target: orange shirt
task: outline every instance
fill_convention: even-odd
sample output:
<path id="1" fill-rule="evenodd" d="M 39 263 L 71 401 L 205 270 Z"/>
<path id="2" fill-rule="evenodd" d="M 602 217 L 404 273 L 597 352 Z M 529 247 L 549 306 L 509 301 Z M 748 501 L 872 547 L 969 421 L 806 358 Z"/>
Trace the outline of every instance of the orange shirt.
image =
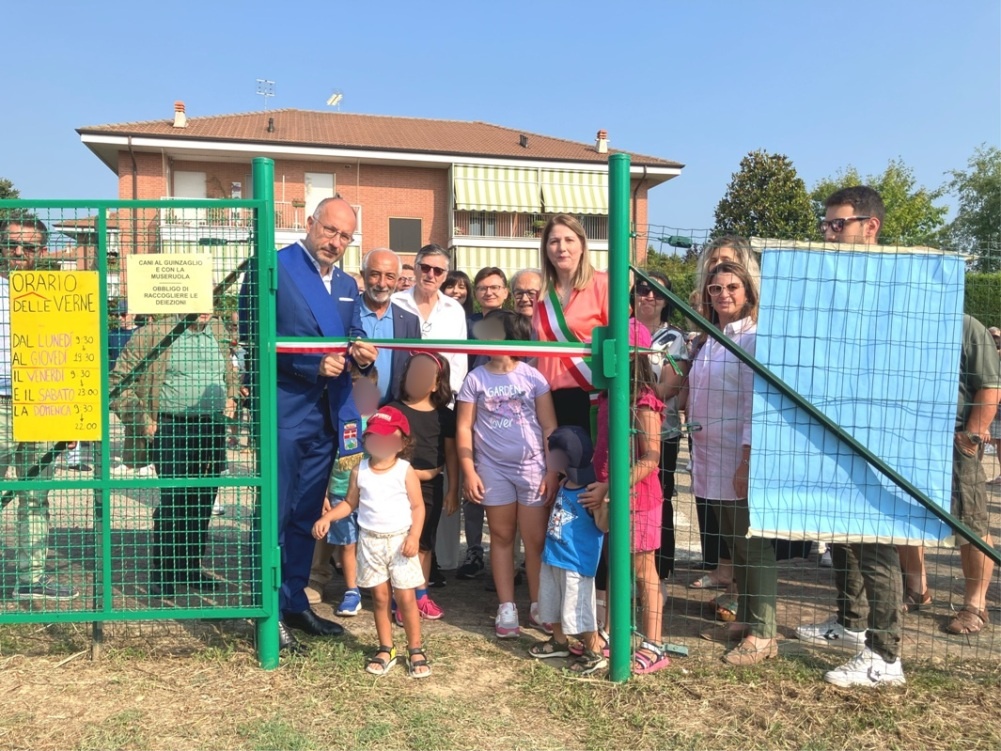
<path id="1" fill-rule="evenodd" d="M 582 290 L 574 290 L 563 312 L 568 328 L 582 342 L 590 342 L 592 337 L 591 332 L 595 327 L 608 325 L 608 280 L 606 272 L 596 272 L 590 284 Z M 579 388 L 578 384 L 569 373 L 567 366 L 562 358 L 550 357 L 538 357 L 538 369 L 547 380 L 553 390 L 567 388 Z M 541 297 L 535 309 L 532 322 L 534 336 L 537 341 L 552 341 L 541 328 L 538 309 L 542 302 Z"/>

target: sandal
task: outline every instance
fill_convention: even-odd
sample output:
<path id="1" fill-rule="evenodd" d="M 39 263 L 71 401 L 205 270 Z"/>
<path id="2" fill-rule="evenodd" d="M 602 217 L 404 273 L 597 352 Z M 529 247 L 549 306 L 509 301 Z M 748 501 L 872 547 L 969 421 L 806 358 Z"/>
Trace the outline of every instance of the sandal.
<path id="1" fill-rule="evenodd" d="M 547 641 L 534 644 L 528 650 L 529 655 L 535 658 L 541 659 L 569 657 L 571 653 L 569 642 L 558 642 L 552 635 Z"/>
<path id="2" fill-rule="evenodd" d="M 923 594 L 910 590 L 905 590 L 904 603 L 905 612 L 916 612 L 925 606 L 931 605 L 932 599 L 927 588 Z"/>
<path id="3" fill-rule="evenodd" d="M 568 673 L 577 677 L 581 677 L 588 676 L 607 667 L 608 663 L 607 658 L 598 653 L 587 650 L 584 653 L 574 658 L 564 669 Z"/>
<path id="4" fill-rule="evenodd" d="M 711 576 L 711 575 L 707 574 L 689 584 L 689 588 L 696 589 L 724 589 L 730 585 L 726 582 L 721 582 Z"/>
<path id="5" fill-rule="evenodd" d="M 610 638 L 607 632 L 603 629 L 597 629 L 598 637 L 602 640 L 603 644 L 599 652 L 607 659 L 610 655 Z M 582 641 L 575 641 L 570 643 L 569 650 L 571 655 L 576 656 L 574 657 L 583 655 L 586 649 Z"/>
<path id="6" fill-rule="evenodd" d="M 945 630 L 951 634 L 962 635 L 977 634 L 988 624 L 988 615 L 986 610 L 978 610 L 971 606 L 967 605 L 955 615 L 951 621 L 945 626 Z"/>
<path id="7" fill-rule="evenodd" d="M 396 664 L 397 658 L 395 647 L 391 646 L 380 645 L 374 653 L 366 659 L 365 671 L 376 676 L 385 676 L 392 668 Z M 387 659 L 378 656 L 382 654 L 390 655 Z"/>
<path id="8" fill-rule="evenodd" d="M 663 645 L 657 645 L 651 642 L 644 640 L 633 656 L 634 665 L 633 670 L 633 674 L 647 674 L 655 672 L 670 666 L 670 660 L 663 649 Z"/>
<path id="9" fill-rule="evenodd" d="M 736 596 L 728 595 L 722 595 L 714 600 L 716 619 L 727 623 L 731 623 L 736 621 L 739 604 Z"/>
<path id="10" fill-rule="evenodd" d="M 408 673 L 411 678 L 418 679 L 426 678 L 431 676 L 431 668 L 422 646 L 414 648 L 408 648 Z"/>

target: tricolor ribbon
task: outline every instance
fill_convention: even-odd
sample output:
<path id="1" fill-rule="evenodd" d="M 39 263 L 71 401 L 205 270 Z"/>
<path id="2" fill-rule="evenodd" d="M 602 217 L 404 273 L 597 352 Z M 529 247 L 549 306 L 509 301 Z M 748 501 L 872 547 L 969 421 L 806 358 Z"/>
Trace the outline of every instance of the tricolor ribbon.
<path id="1" fill-rule="evenodd" d="M 573 342 L 505 341 L 470 340 L 397 339 L 364 339 L 364 341 L 381 349 L 436 353 L 481 355 L 488 356 L 505 355 L 524 358 L 542 357 L 583 358 L 591 356 L 591 343 Z M 359 339 L 339 338 L 291 338 L 281 337 L 276 344 L 276 352 L 280 354 L 346 354 L 351 343 Z M 631 351 L 654 355 L 660 354 L 669 361 L 676 372 L 681 373 L 674 359 L 661 350 L 631 347 Z"/>

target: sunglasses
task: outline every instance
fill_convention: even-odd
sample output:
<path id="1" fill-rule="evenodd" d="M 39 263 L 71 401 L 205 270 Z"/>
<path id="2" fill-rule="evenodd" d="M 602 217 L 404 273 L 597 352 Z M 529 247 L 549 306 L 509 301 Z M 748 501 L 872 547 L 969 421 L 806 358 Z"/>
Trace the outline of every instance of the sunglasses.
<path id="1" fill-rule="evenodd" d="M 638 283 L 635 288 L 635 295 L 638 297 L 646 297 L 652 294 L 655 298 L 662 299 L 666 299 L 666 297 L 648 284 L 644 283 Z"/>
<path id="2" fill-rule="evenodd" d="M 851 216 L 849 217 L 839 218 L 828 220 L 821 220 L 818 225 L 821 232 L 825 232 L 829 229 L 836 233 L 842 232 L 847 222 L 854 221 L 862 221 L 870 219 L 870 216 Z"/>
<path id="3" fill-rule="evenodd" d="M 434 277 L 439 277 L 443 275 L 447 272 L 447 268 L 438 267 L 423 263 L 417 264 L 422 274 L 433 274 Z"/>
<path id="4" fill-rule="evenodd" d="M 743 288 L 743 284 L 738 282 L 734 282 L 727 285 L 714 284 L 708 285 L 707 290 L 711 297 L 718 297 L 725 291 L 729 292 L 732 296 Z"/>

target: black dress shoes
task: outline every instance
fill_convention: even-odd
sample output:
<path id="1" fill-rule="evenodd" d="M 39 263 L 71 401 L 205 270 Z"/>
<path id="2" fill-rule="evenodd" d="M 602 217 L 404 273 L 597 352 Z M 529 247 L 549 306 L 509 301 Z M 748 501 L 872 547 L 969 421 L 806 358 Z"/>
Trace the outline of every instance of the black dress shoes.
<path id="1" fill-rule="evenodd" d="M 280 620 L 278 624 L 279 630 L 279 646 L 280 652 L 284 652 L 292 654 L 304 654 L 308 651 L 308 647 L 297 639 L 283 621 Z"/>
<path id="2" fill-rule="evenodd" d="M 340 624 L 318 617 L 311 609 L 307 609 L 298 613 L 292 613 L 286 612 L 282 614 L 282 619 L 288 627 L 300 630 L 308 634 L 319 636 L 339 636 L 343 634 L 344 630 Z"/>

